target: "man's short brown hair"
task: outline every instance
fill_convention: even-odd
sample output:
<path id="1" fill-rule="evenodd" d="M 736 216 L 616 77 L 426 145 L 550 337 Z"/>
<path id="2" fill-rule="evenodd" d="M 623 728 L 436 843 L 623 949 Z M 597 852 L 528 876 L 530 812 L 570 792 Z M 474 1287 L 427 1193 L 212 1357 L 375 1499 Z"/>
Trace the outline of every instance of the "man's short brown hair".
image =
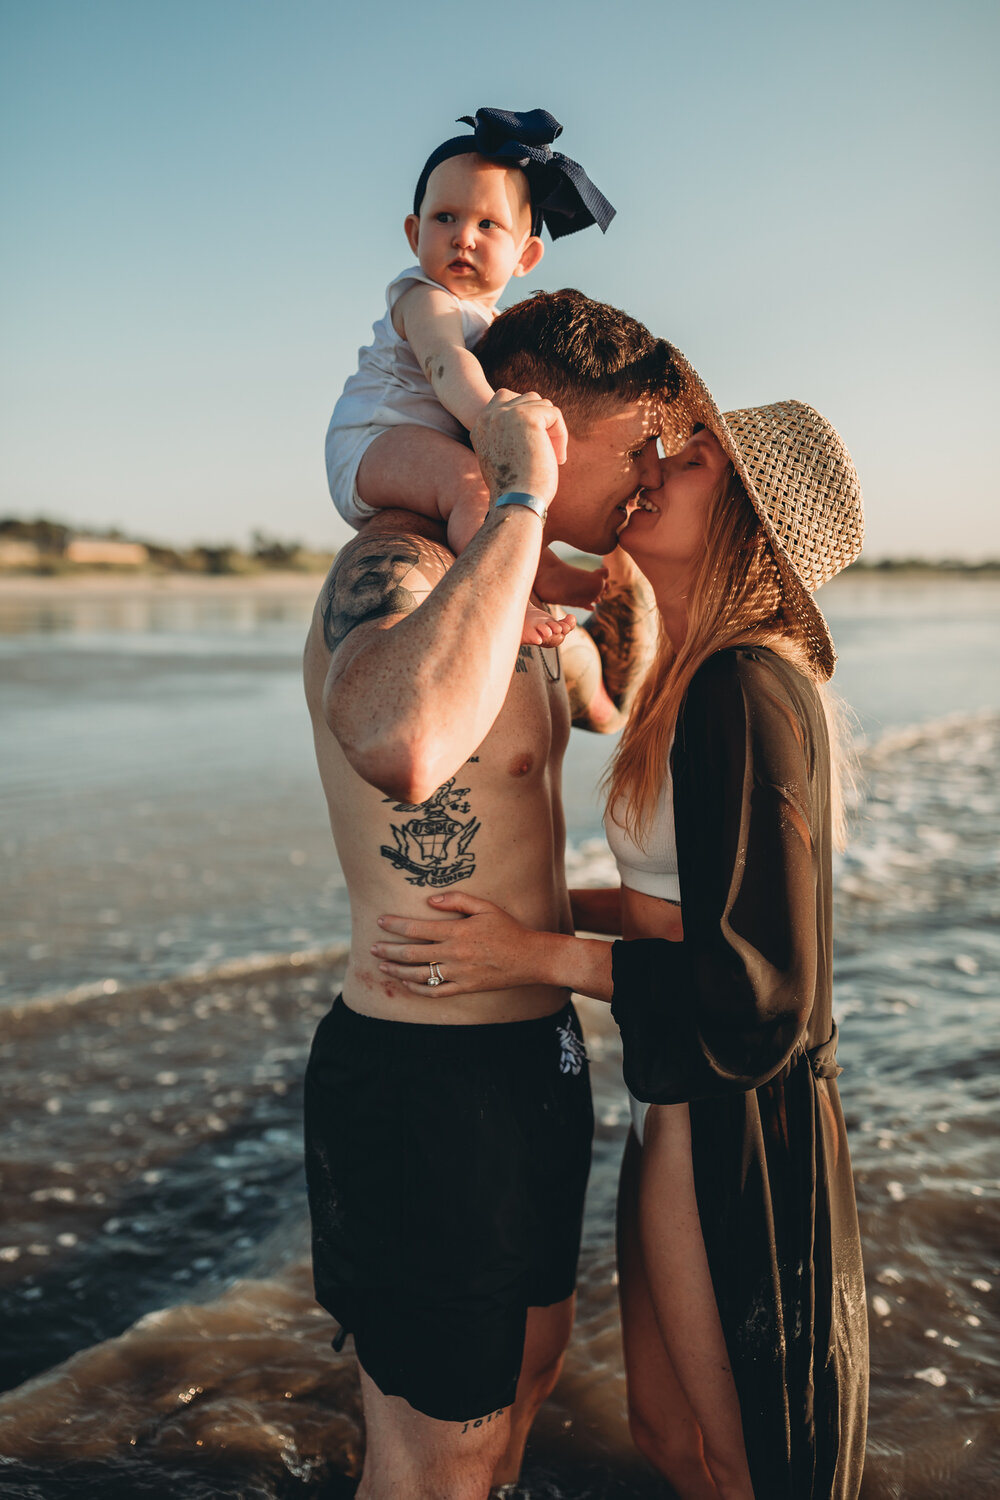
<path id="1" fill-rule="evenodd" d="M 475 351 L 491 384 L 521 393 L 533 390 L 553 401 L 562 411 L 569 427 L 579 433 L 618 405 L 650 398 L 671 402 L 680 391 L 681 380 L 672 358 L 674 350 L 665 340 L 655 338 L 641 323 L 618 309 L 592 300 L 573 288 L 552 292 L 539 292 L 504 312 L 488 329 Z"/>

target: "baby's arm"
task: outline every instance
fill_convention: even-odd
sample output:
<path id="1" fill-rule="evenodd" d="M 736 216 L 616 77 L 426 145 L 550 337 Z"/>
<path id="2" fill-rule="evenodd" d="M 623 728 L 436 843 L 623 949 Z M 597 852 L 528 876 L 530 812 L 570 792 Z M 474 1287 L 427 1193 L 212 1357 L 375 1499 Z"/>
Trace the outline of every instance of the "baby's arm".
<path id="1" fill-rule="evenodd" d="M 475 355 L 465 347 L 461 314 L 452 297 L 445 292 L 421 283 L 410 287 L 397 302 L 392 315 L 394 328 L 409 344 L 438 400 L 465 428 L 470 429 L 482 410 L 494 394 Z"/>

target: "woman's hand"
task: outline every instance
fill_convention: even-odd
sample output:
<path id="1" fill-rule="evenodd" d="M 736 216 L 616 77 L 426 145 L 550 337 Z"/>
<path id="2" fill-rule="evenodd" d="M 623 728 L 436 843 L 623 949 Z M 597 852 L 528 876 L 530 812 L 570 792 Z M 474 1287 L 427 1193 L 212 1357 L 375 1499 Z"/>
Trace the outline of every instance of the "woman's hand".
<path id="1" fill-rule="evenodd" d="M 372 946 L 371 953 L 380 960 L 379 971 L 406 984 L 413 993 L 428 998 L 447 998 L 468 993 L 505 989 L 522 985 L 553 982 L 544 974 L 546 945 L 551 935 L 527 928 L 494 903 L 463 893 L 430 896 L 429 902 L 436 910 L 460 913 L 462 917 L 455 921 L 417 920 L 389 915 L 378 918 L 379 926 L 402 941 L 382 941 Z M 431 963 L 436 964 L 444 982 L 437 985 L 428 985 Z"/>

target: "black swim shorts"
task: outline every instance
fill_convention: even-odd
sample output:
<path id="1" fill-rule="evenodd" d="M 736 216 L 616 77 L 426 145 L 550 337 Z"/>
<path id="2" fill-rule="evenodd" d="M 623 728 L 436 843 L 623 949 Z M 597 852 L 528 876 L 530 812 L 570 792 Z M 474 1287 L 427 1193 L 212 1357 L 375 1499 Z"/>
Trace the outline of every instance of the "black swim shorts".
<path id="1" fill-rule="evenodd" d="M 466 1421 L 511 1405 L 521 1364 L 527 1307 L 559 1303 L 574 1291 L 593 1126 L 588 1070 L 578 1018 L 571 1004 L 554 1015 L 515 1023 L 455 1026 L 400 1023 L 359 1015 L 338 999 L 317 1029 L 305 1078 L 306 1157 L 317 1299 L 354 1338 L 359 1363 L 384 1394 L 403 1397 L 416 1410 L 441 1420 Z"/>

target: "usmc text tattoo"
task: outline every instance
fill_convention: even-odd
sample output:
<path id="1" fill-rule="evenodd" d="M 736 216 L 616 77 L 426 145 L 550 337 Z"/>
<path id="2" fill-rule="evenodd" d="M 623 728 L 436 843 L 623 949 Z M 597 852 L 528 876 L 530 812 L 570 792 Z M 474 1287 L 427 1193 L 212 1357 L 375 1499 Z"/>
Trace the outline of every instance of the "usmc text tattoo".
<path id="1" fill-rule="evenodd" d="M 463 822 L 453 815 L 470 812 L 470 803 L 465 798 L 470 788 L 455 788 L 454 776 L 436 790 L 430 799 L 421 804 L 393 803 L 393 811 L 420 815 L 390 826 L 396 846 L 381 845 L 380 853 L 396 868 L 405 872 L 408 883 L 420 886 L 442 887 L 470 878 L 475 870 L 475 856 L 468 849 L 481 824 L 475 817 Z"/>

